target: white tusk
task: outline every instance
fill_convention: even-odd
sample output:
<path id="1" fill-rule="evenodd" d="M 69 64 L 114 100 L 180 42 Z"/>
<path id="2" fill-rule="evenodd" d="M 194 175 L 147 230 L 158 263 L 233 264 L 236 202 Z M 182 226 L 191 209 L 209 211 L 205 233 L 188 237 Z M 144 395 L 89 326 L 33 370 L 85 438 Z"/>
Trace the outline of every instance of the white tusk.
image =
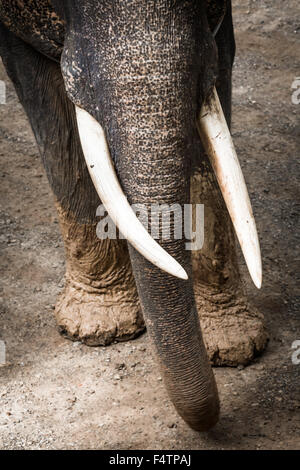
<path id="1" fill-rule="evenodd" d="M 90 175 L 100 198 L 108 213 L 115 224 L 135 249 L 156 266 L 170 274 L 184 280 L 188 279 L 187 273 L 175 259 L 171 256 L 155 241 L 137 218 L 121 188 L 112 161 L 104 132 L 100 124 L 86 111 L 76 106 L 76 112 L 78 128 L 83 152 Z"/>
<path id="2" fill-rule="evenodd" d="M 229 213 L 231 218 L 243 253 L 248 269 L 253 281 L 257 288 L 261 288 L 262 278 L 262 270 L 260 249 L 255 222 L 245 182 L 228 127 L 221 106 L 216 89 L 214 88 L 212 95 L 202 106 L 198 122 L 198 128 L 201 139 L 205 149 L 209 157 Z"/>

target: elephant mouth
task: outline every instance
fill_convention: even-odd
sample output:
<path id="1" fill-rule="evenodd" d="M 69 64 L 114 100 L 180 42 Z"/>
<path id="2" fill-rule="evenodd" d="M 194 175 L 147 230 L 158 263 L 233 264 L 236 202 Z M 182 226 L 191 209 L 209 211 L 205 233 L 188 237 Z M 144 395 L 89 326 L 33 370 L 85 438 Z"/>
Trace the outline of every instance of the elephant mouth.
<path id="1" fill-rule="evenodd" d="M 241 247 L 251 277 L 256 287 L 260 289 L 262 281 L 262 270 L 260 249 L 256 226 L 246 185 L 229 130 L 221 106 L 215 87 L 202 105 L 197 122 L 198 131 L 203 145 L 209 157 Z M 93 183 L 110 217 L 132 246 L 150 262 L 164 271 L 183 280 L 187 280 L 188 276 L 183 267 L 154 240 L 135 215 L 120 185 L 116 174 L 103 128 L 89 113 L 76 105 L 77 124 L 83 152 Z"/>

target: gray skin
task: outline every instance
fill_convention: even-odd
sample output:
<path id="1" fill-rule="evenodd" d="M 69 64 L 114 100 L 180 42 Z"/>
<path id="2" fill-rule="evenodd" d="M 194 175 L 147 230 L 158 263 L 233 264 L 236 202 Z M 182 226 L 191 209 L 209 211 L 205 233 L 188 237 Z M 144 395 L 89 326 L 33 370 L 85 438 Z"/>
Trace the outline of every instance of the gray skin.
<path id="1" fill-rule="evenodd" d="M 203 341 L 195 297 L 203 285 L 203 292 L 216 292 L 219 300 L 223 286 L 228 305 L 240 290 L 240 280 L 236 260 L 232 227 L 207 161 L 202 151 L 195 123 L 204 98 L 216 84 L 227 120 L 230 125 L 231 71 L 234 54 L 234 43 L 230 3 L 215 41 L 212 32 L 224 12 L 224 1 L 209 2 L 208 13 L 205 1 L 179 0 L 104 0 L 70 1 L 4 1 L 0 6 L 0 51 L 5 65 L 30 120 L 57 203 L 67 254 L 67 288 L 58 307 L 59 312 L 66 310 L 75 295 L 82 303 L 96 292 L 101 297 L 106 288 L 117 305 L 134 312 L 134 329 L 127 328 L 121 339 L 133 337 L 145 328 L 137 304 L 136 285 L 144 319 L 155 349 L 169 395 L 178 412 L 193 429 L 200 431 L 207 430 L 218 421 L 219 403 L 217 388 Z M 198 292 L 193 286 L 193 270 L 190 252 L 185 250 L 185 240 L 161 240 L 160 244 L 182 265 L 189 275 L 189 281 L 183 281 L 169 275 L 152 265 L 130 246 L 128 252 L 125 241 L 98 241 L 95 236 L 95 214 L 99 199 L 90 180 L 80 147 L 74 111 L 74 104 L 84 108 L 103 126 L 120 183 L 130 203 L 187 204 L 190 200 L 190 178 L 195 172 L 203 175 L 202 187 L 211 187 L 212 198 L 218 201 L 212 219 L 214 228 L 218 217 L 218 243 L 207 249 L 206 261 L 197 258 Z M 267 342 L 264 331 L 260 344 L 257 350 L 262 350 Z M 107 344 L 117 337 L 108 333 L 102 344 Z M 67 336 L 78 338 L 80 334 L 68 331 Z M 203 188 L 203 199 L 209 202 L 209 197 Z M 207 267 L 207 260 L 211 258 L 213 268 Z M 206 305 L 206 298 L 203 293 L 202 305 Z M 111 319 L 116 310 L 111 309 Z M 111 283 L 112 269 L 115 273 Z"/>

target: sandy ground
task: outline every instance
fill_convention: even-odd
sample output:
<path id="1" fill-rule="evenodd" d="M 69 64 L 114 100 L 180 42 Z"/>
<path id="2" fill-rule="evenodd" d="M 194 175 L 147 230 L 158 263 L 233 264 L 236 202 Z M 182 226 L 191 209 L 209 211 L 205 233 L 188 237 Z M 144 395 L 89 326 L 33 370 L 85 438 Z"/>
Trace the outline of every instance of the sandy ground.
<path id="1" fill-rule="evenodd" d="M 237 52 L 234 71 L 233 134 L 252 199 L 261 240 L 264 270 L 264 285 L 259 293 L 252 285 L 242 263 L 245 282 L 252 302 L 265 313 L 271 340 L 265 354 L 249 367 L 215 369 L 222 402 L 222 415 L 219 424 L 209 433 L 200 435 L 188 428 L 175 412 L 167 397 L 145 334 L 136 340 L 107 347 L 92 348 L 63 339 L 57 331 L 53 315 L 53 305 L 63 285 L 64 254 L 51 194 L 29 124 L 1 65 L 0 78 L 7 84 L 7 105 L 0 105 L 1 165 L 1 290 L 0 339 L 6 343 L 7 363 L 0 368 L 0 449 L 60 449 L 64 448 L 135 449 L 300 449 L 300 366 L 292 363 L 292 343 L 300 337 L 299 306 L 297 302 L 297 272 L 299 249 L 297 234 L 297 198 L 298 194 L 296 154 L 299 150 L 299 129 L 297 119 L 300 107 L 291 102 L 291 84 L 299 74 L 299 51 L 298 0 L 280 1 L 262 1 L 234 0 Z"/>

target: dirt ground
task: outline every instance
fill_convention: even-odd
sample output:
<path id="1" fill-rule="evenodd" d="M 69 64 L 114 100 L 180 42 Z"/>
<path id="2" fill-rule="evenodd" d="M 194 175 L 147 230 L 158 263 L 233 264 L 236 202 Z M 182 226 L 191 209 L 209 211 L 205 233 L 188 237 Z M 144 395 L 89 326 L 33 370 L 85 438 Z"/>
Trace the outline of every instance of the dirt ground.
<path id="1" fill-rule="evenodd" d="M 1 64 L 0 77 L 7 84 L 7 103 L 0 105 L 1 206 L 0 229 L 1 251 L 1 286 L 0 337 L 6 344 L 6 364 L 0 367 L 0 449 L 233 449 L 300 449 L 300 366 L 292 363 L 292 343 L 300 338 L 299 301 L 297 305 L 297 273 L 299 250 L 297 211 L 298 190 L 296 157 L 299 152 L 299 105 L 291 104 L 292 82 L 300 75 L 299 60 L 299 0 L 250 1 L 246 0 L 233 0 L 236 33 L 237 53 L 234 70 L 233 107 L 233 134 L 252 200 L 261 241 L 264 272 L 263 288 L 258 292 L 252 285 L 242 260 L 242 270 L 250 299 L 265 315 L 270 335 L 270 341 L 266 353 L 247 368 L 214 368 L 222 403 L 222 414 L 219 424 L 209 433 L 199 434 L 191 430 L 177 415 L 167 397 L 146 334 L 133 341 L 94 348 L 71 342 L 61 337 L 57 331 L 53 315 L 53 307 L 64 281 L 64 253 L 52 197 L 31 130 L 11 84 Z"/>

